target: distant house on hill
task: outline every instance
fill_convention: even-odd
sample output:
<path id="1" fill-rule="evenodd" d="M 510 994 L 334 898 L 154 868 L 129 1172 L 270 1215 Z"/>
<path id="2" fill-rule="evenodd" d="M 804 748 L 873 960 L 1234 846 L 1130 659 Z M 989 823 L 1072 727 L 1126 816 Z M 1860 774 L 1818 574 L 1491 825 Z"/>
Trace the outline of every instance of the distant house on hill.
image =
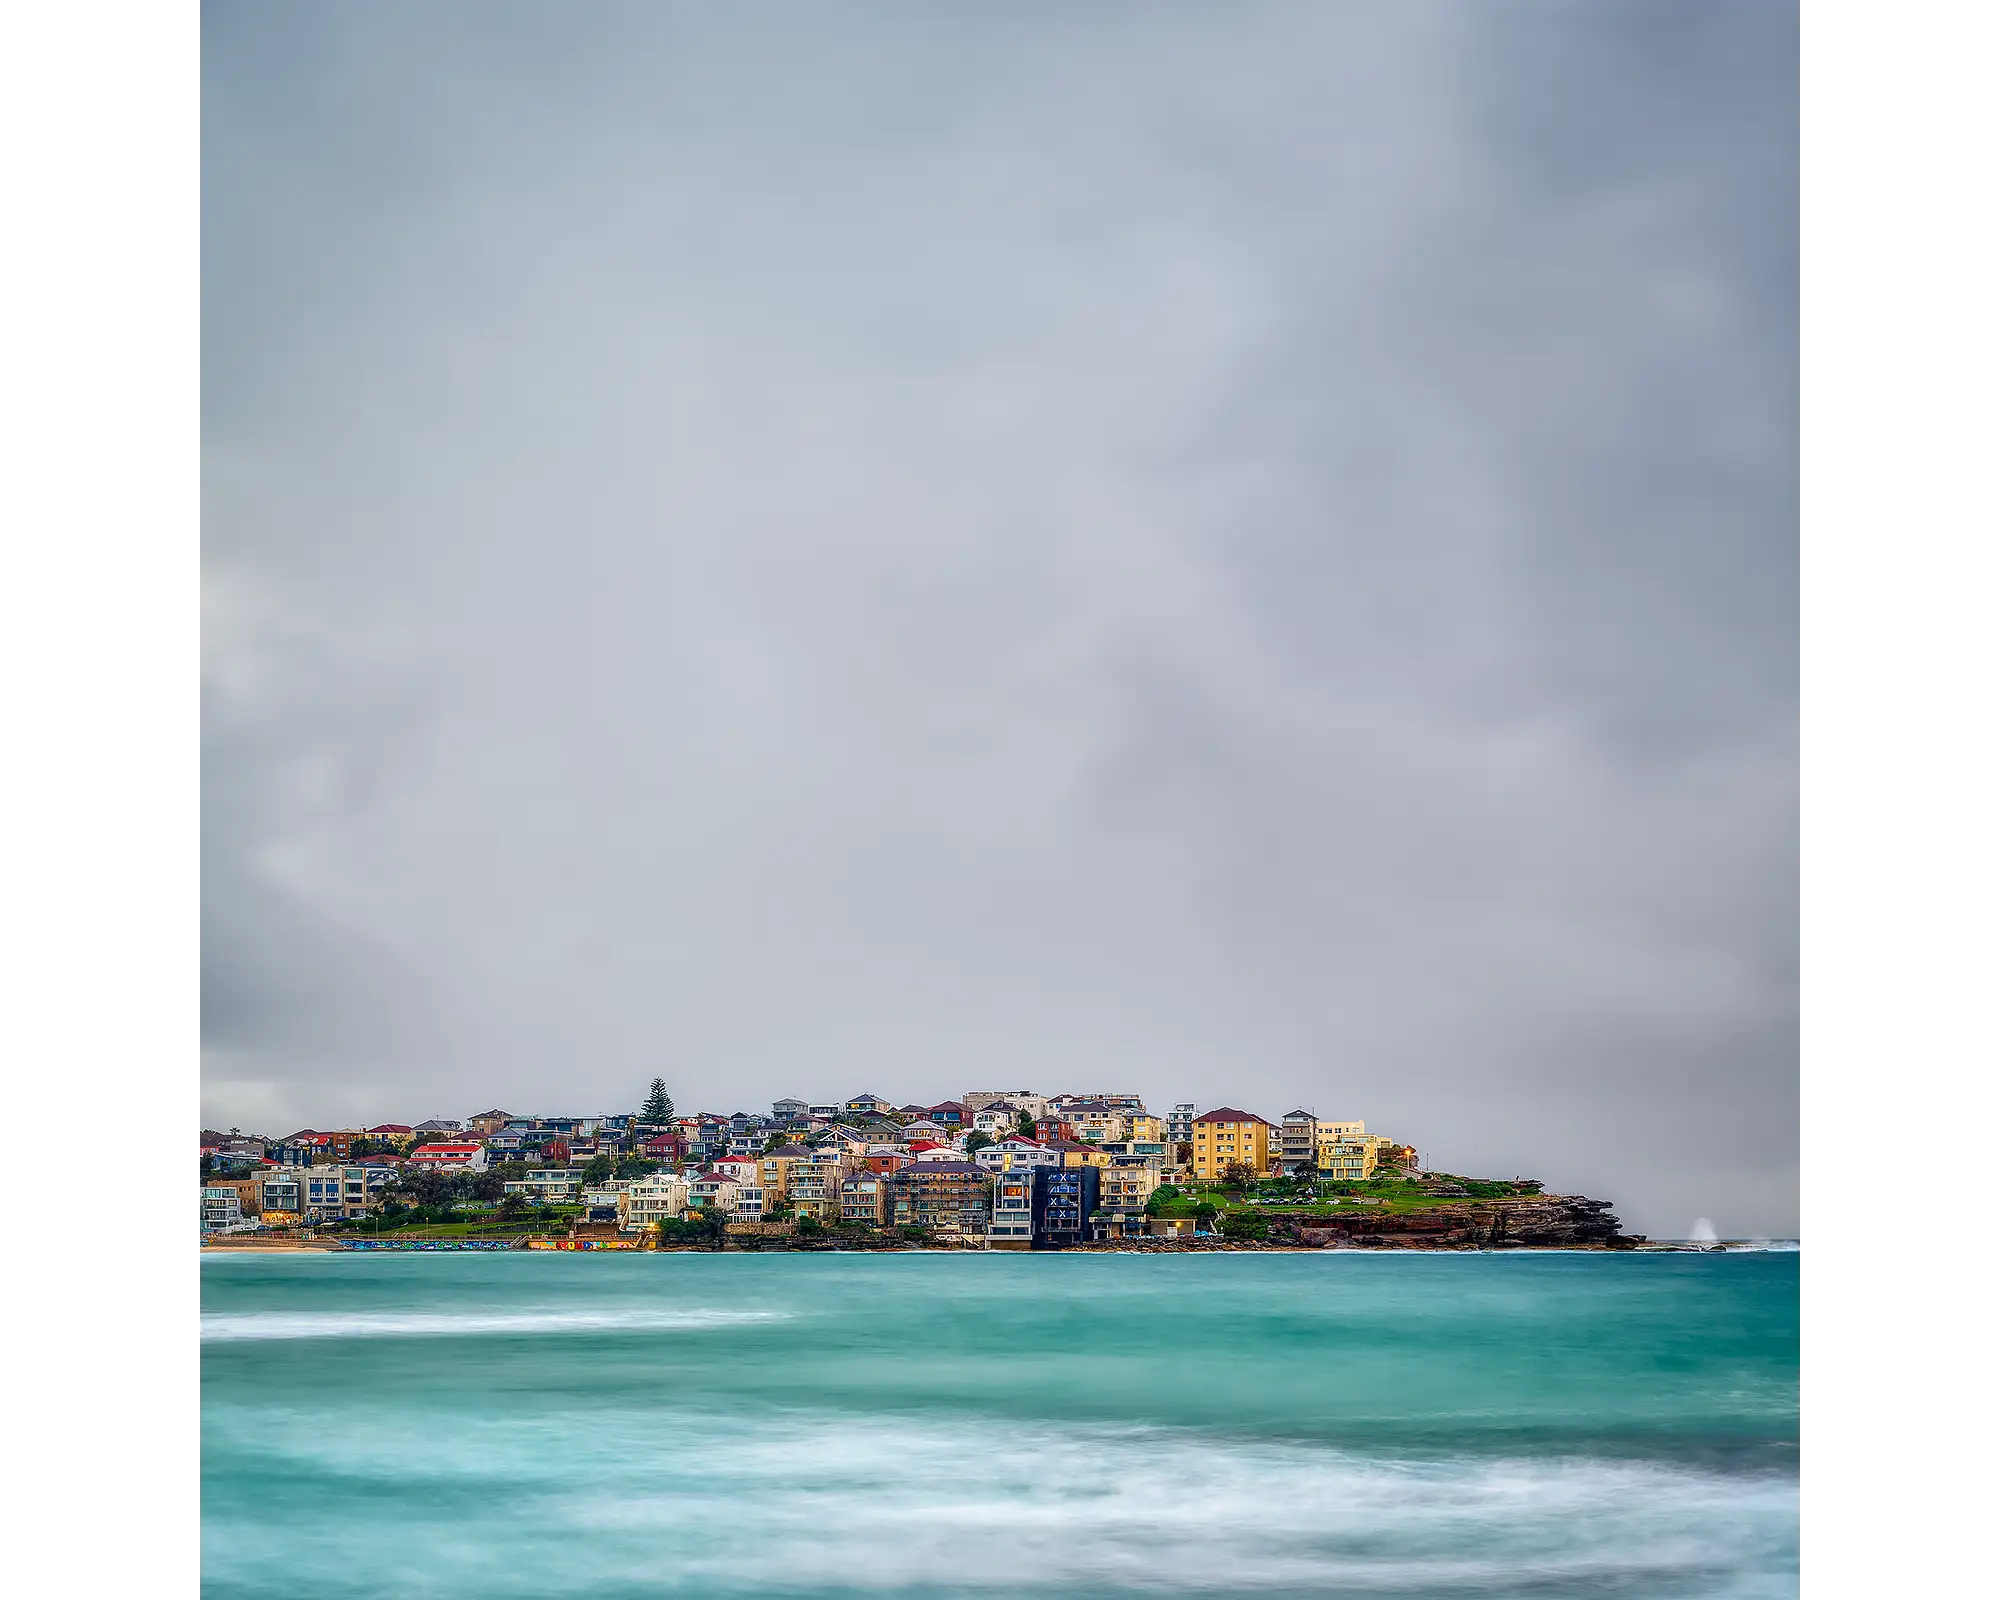
<path id="1" fill-rule="evenodd" d="M 414 1170 L 455 1171 L 462 1170 L 483 1171 L 487 1164 L 487 1151 L 483 1145 L 469 1141 L 430 1142 L 415 1150 L 409 1158 L 409 1166 Z"/>
<path id="2" fill-rule="evenodd" d="M 486 1137 L 498 1132 L 514 1119 L 511 1113 L 497 1108 L 479 1114 L 471 1118 L 469 1122 L 470 1131 L 482 1137 Z"/>

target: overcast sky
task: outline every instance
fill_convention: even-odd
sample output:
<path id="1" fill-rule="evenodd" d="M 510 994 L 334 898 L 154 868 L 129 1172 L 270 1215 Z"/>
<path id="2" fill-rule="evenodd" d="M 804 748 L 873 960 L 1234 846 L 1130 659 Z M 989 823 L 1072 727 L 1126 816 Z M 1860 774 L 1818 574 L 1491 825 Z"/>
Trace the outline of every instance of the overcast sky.
<path id="1" fill-rule="evenodd" d="M 1782 4 L 522 6 L 215 3 L 205 8 L 205 1120 L 264 1131 L 474 1113 L 629 1111 L 657 1073 L 684 1109 L 760 1108 L 781 1094 L 935 1099 L 979 1087 L 1092 1089 L 1364 1119 L 1445 1167 L 1599 1194 L 1646 1233 L 1792 1234 L 1797 1228 L 1796 19 Z"/>

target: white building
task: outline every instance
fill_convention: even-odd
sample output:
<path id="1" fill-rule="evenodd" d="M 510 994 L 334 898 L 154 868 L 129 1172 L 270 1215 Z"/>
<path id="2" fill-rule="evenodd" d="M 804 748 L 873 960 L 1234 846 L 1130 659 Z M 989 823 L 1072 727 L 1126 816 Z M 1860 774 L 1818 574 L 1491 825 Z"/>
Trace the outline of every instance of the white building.
<path id="1" fill-rule="evenodd" d="M 998 1101 L 1008 1101 L 1034 1118 L 1039 1119 L 1047 1114 L 1049 1101 L 1045 1097 L 1026 1089 L 1008 1091 L 972 1091 L 959 1096 L 960 1104 L 975 1113 Z"/>
<path id="2" fill-rule="evenodd" d="M 530 1169 L 522 1179 L 507 1181 L 503 1187 L 506 1194 L 518 1194 L 538 1204 L 574 1203 L 579 1199 L 583 1182 L 577 1173 L 567 1167 Z"/>
<path id="3" fill-rule="evenodd" d="M 245 1221 L 241 1211 L 239 1195 L 235 1187 L 205 1186 L 201 1189 L 200 1206 L 201 1231 L 206 1232 L 232 1231 L 243 1226 Z"/>
<path id="4" fill-rule="evenodd" d="M 1060 1167 L 1063 1158 L 1061 1153 L 1034 1141 L 1015 1138 L 1001 1141 L 980 1149 L 973 1158 L 976 1164 L 994 1173 L 1030 1170 L 1037 1166 Z"/>
<path id="5" fill-rule="evenodd" d="M 481 1143 L 467 1141 L 431 1142 L 412 1152 L 408 1160 L 413 1167 L 444 1171 L 484 1171 L 487 1165 L 487 1151 Z"/>
<path id="6" fill-rule="evenodd" d="M 1020 1249 L 1031 1247 L 1033 1234 L 1033 1208 L 1035 1175 L 1032 1167 L 1023 1166 L 1011 1171 L 996 1173 L 992 1196 L 992 1211 L 987 1234 L 989 1247 Z"/>
<path id="7" fill-rule="evenodd" d="M 617 1191 L 616 1201 L 620 1231 L 641 1232 L 651 1227 L 663 1217 L 678 1217 L 688 1208 L 690 1187 L 686 1179 L 670 1174 L 655 1174 L 631 1180 Z"/>

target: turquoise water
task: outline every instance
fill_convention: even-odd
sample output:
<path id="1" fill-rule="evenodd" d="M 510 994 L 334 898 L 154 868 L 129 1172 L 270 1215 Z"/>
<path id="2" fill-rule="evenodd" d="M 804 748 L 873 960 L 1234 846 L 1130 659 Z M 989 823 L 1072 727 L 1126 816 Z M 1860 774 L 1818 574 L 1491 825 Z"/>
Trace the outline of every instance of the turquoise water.
<path id="1" fill-rule="evenodd" d="M 1784 1253 L 1677 1255 L 1326 1253 L 1287 1255 L 498 1255 L 205 1257 L 202 1264 L 204 1594 L 211 1596 L 701 1596 L 954 1595 L 1022 1588 L 1097 1594 L 1644 1597 L 1793 1595 L 1797 1592 L 1798 1256 Z"/>

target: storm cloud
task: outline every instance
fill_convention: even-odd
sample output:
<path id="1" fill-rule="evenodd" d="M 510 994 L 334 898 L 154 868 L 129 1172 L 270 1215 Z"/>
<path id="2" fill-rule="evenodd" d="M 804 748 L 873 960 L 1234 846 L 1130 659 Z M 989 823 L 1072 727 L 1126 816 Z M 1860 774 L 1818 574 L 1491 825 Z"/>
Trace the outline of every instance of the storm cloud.
<path id="1" fill-rule="evenodd" d="M 1022 1084 L 1365 1118 L 1453 1171 L 1532 1175 L 1613 1199 L 1633 1228 L 1797 1231 L 1796 18 L 1785 5 L 1399 4 L 1172 6 L 210 4 L 205 13 L 204 1115 L 263 1131 L 449 1114 L 629 1110 L 656 1073 L 687 1109 L 874 1091 L 899 1099 Z"/>

